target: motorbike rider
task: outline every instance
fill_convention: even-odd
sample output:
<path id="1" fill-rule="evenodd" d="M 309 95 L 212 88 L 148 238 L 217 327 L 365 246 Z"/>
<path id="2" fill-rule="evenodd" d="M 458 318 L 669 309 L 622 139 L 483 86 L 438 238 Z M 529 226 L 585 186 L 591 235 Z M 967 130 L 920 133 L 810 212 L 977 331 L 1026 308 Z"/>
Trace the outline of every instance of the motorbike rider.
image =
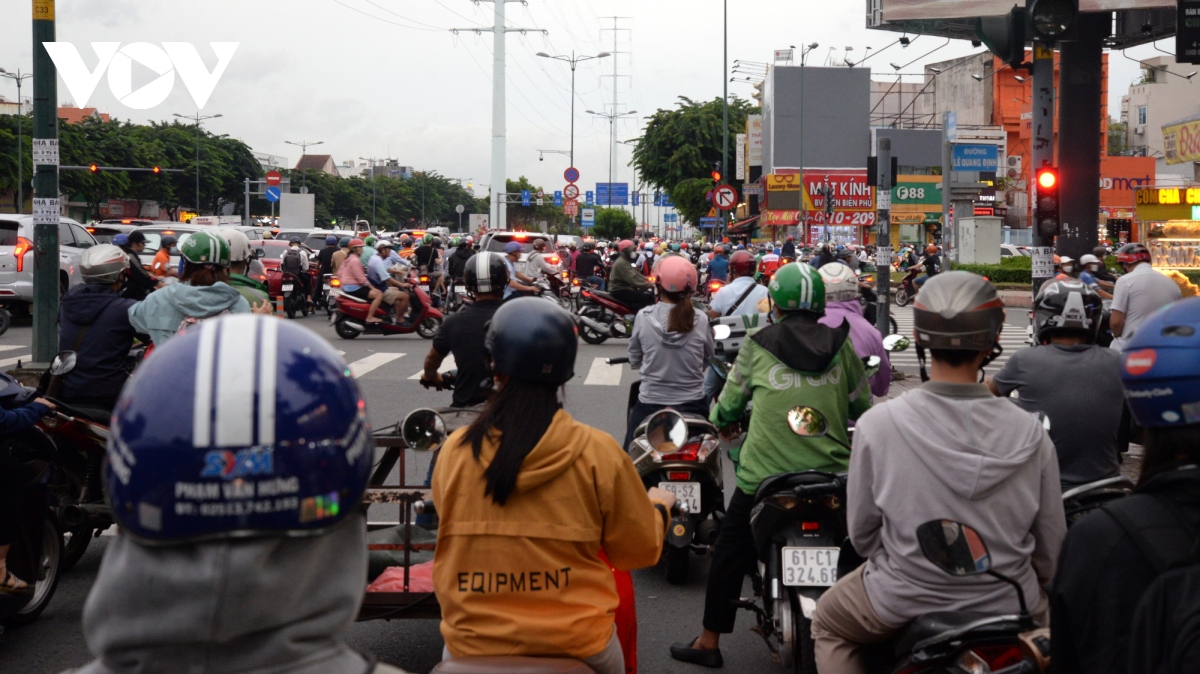
<path id="1" fill-rule="evenodd" d="M 546 254 L 547 244 L 544 239 L 539 238 L 534 240 L 532 244 L 533 252 L 528 256 L 525 268 L 527 274 L 531 279 L 536 280 L 542 279 L 544 275 L 557 275 L 561 270 L 560 265 L 551 263 Z"/>
<path id="2" fill-rule="evenodd" d="M 718 647 L 720 634 L 732 633 L 744 577 L 755 569 L 758 559 L 750 524 L 751 510 L 758 485 L 769 476 L 803 470 L 846 471 L 851 453 L 830 437 L 800 437 L 788 427 L 787 412 L 798 406 L 813 406 L 829 419 L 829 434 L 847 443 L 847 424 L 871 407 L 871 396 L 863 365 L 849 338 L 849 327 L 830 328 L 818 322 L 825 309 L 825 287 L 818 272 L 809 265 L 795 262 L 779 268 L 769 286 L 776 321 L 743 342 L 733 369 L 710 417 L 727 441 L 737 434 L 748 404 L 754 404 L 748 431 L 736 462 L 737 486 L 731 498 L 713 552 L 706 593 L 702 635 L 691 642 L 677 643 L 670 647 L 672 658 L 709 667 L 721 667 L 724 661 Z"/>
<path id="3" fill-rule="evenodd" d="M 988 543 L 991 568 L 1020 583 L 1039 625 L 1047 625 L 1048 602 L 1042 589 L 1054 576 L 1055 563 L 1066 528 L 1054 446 L 1039 420 L 1005 400 L 997 399 L 977 380 L 978 371 L 996 355 L 1005 312 L 993 286 L 980 276 L 957 270 L 936 275 L 921 290 L 914 303 L 914 330 L 921 359 L 925 349 L 931 349 L 933 366 L 930 381 L 868 411 L 856 424 L 847 485 L 847 526 L 854 549 L 869 561 L 838 580 L 819 600 L 811 621 L 817 670 L 850 674 L 867 671 L 861 652 L 862 645 L 886 640 L 917 616 L 936 611 L 971 611 L 988 615 L 1015 614 L 1019 605 L 1012 587 L 985 575 L 950 577 L 918 553 L 917 526 L 939 518 L 970 523 Z"/>
<path id="4" fill-rule="evenodd" d="M 432 277 L 437 254 L 433 244 L 435 238 L 433 234 L 427 233 L 422 239 L 422 244 L 413 252 L 413 259 L 419 273 L 428 275 Z"/>
<path id="5" fill-rule="evenodd" d="M 570 315 L 551 303 L 526 297 L 502 305 L 492 318 L 485 341 L 497 391 L 471 426 L 452 433 L 441 450 L 431 485 L 440 520 L 434 566 L 434 585 L 442 612 L 441 630 L 447 657 L 503 655 L 570 657 L 580 659 L 599 674 L 624 674 L 625 668 L 621 646 L 614 632 L 614 612 L 619 602 L 612 571 L 599 556 L 604 552 L 614 568 L 626 570 L 653 565 L 660 556 L 674 496 L 654 486 L 646 490 L 631 460 L 608 434 L 575 421 L 559 404 L 559 389 L 573 377 L 578 338 Z"/>
<path id="6" fill-rule="evenodd" d="M 728 276 L 729 256 L 728 246 L 725 244 L 717 244 L 714 249 L 711 259 L 708 264 L 709 279 L 724 282 L 726 281 Z"/>
<path id="7" fill-rule="evenodd" d="M 1141 243 L 1129 243 L 1117 250 L 1118 261 L 1126 273 L 1116 281 L 1111 308 L 1110 324 L 1114 338 L 1111 348 L 1121 351 L 1126 349 L 1127 344 L 1143 321 L 1160 308 L 1180 299 L 1182 291 L 1174 281 L 1152 268 L 1149 250 Z"/>
<path id="8" fill-rule="evenodd" d="M 818 269 L 825 287 L 826 303 L 825 313 L 819 322 L 833 329 L 844 323 L 849 325 L 851 343 L 860 358 L 878 356 L 881 360 L 880 369 L 869 379 L 873 396 L 886 397 L 891 384 L 891 366 L 888 352 L 884 349 L 882 336 L 876 327 L 864 317 L 863 305 L 859 300 L 860 293 L 857 276 L 846 264 L 834 263 Z"/>
<path id="9" fill-rule="evenodd" d="M 1102 318 L 1102 303 L 1099 296 L 1078 279 L 1048 281 L 1040 288 L 1034 303 L 1035 338 L 1040 348 L 1018 350 L 987 384 L 994 395 L 1007 396 L 1016 391 L 1016 403 L 1027 411 L 1044 413 L 1050 420 L 1049 432 L 1057 453 L 1062 490 L 1119 475 L 1120 466 L 1118 435 L 1124 400 L 1120 377 L 1120 358 L 1117 352 L 1095 345 Z"/>
<path id="10" fill-rule="evenodd" d="M 350 240 L 348 246 L 349 254 L 338 270 L 338 278 L 341 284 L 341 288 L 344 293 L 361 301 L 371 303 L 365 321 L 369 323 L 378 323 L 383 321 L 375 315 L 383 299 L 383 293 L 372 285 L 368 279 L 364 265 L 361 258 L 361 254 L 365 246 L 363 239 L 355 238 Z"/>
<path id="11" fill-rule="evenodd" d="M 0 596 L 32 593 L 34 589 L 32 578 L 27 582 L 11 573 L 7 567 L 7 556 L 11 545 L 18 535 L 25 498 L 25 483 L 29 479 L 24 470 L 23 461 L 27 459 L 6 448 L 0 454 Z M 13 409 L 0 409 L 0 438 L 6 439 L 9 435 L 33 426 L 44 416 L 55 410 L 55 405 L 46 399 L 39 397 Z"/>
<path id="12" fill-rule="evenodd" d="M 775 253 L 773 249 L 769 249 L 758 259 L 757 268 L 757 273 L 759 277 L 764 277 L 768 279 L 772 276 L 782 264 L 781 256 Z"/>
<path id="13" fill-rule="evenodd" d="M 460 237 L 451 242 L 455 248 L 454 252 L 448 257 L 446 264 L 446 271 L 450 278 L 452 286 L 463 281 L 468 261 L 476 254 L 470 247 L 465 237 Z"/>
<path id="14" fill-rule="evenodd" d="M 505 254 L 504 259 L 508 273 L 508 285 L 504 288 L 503 300 L 540 294 L 540 287 L 533 285 L 533 279 L 517 270 L 515 265 L 520 259 L 524 246 L 518 241 L 510 241 L 505 246 Z"/>
<path id="15" fill-rule="evenodd" d="M 629 365 L 640 372 L 641 384 L 637 403 L 629 410 L 624 446 L 627 450 L 638 426 L 653 413 L 667 407 L 702 416 L 708 412 L 708 399 L 704 394 L 704 374 L 715 349 L 707 315 L 695 311 L 691 298 L 698 285 L 698 276 L 694 267 L 682 256 L 668 256 L 660 260 L 655 273 L 659 302 L 640 310 L 628 345 Z"/>
<path id="16" fill-rule="evenodd" d="M 1091 255 L 1096 258 L 1095 266 L 1089 266 L 1085 263 L 1089 271 L 1097 280 L 1101 284 L 1101 288 L 1106 291 L 1111 292 L 1116 281 L 1116 276 L 1109 272 L 1104 261 L 1109 254 L 1105 246 L 1101 245 L 1094 248 Z"/>
<path id="17" fill-rule="evenodd" d="M 376 247 L 377 254 L 370 259 L 367 264 L 367 277 L 370 284 L 377 290 L 382 293 L 382 303 L 389 305 L 392 310 L 394 321 L 403 321 L 410 303 L 409 284 L 392 277 L 389 259 L 393 245 L 390 240 L 383 239 L 377 242 Z"/>
<path id="18" fill-rule="evenodd" d="M 190 235 L 180 248 L 180 254 L 184 264 L 184 271 L 179 283 L 170 284 L 128 309 L 130 323 L 136 331 L 149 335 L 156 347 L 160 347 L 188 324 L 224 313 L 249 313 L 272 314 L 270 304 L 264 304 L 252 309 L 245 298 L 234 288 L 226 283 L 229 278 L 230 256 L 229 245 L 217 233 L 202 231 Z"/>
<path id="19" fill-rule="evenodd" d="M 1080 268 L 1079 279 L 1099 296 L 1103 299 L 1111 299 L 1112 295 L 1103 287 L 1107 285 L 1108 290 L 1112 290 L 1112 283 L 1102 283 L 1097 276 L 1098 271 L 1102 265 L 1101 260 L 1092 254 L 1085 254 L 1080 259 Z"/>
<path id="20" fill-rule="evenodd" d="M 341 237 L 338 241 L 338 249 L 331 257 L 331 268 L 332 272 L 336 277 L 341 265 L 349 254 L 349 247 L 350 237 Z"/>
<path id="21" fill-rule="evenodd" d="M 622 240 L 618 245 L 619 256 L 609 272 L 608 291 L 616 300 L 635 311 L 639 311 L 654 302 L 653 289 L 655 285 L 639 272 L 634 265 L 637 252 L 635 245 L 630 240 Z"/>
<path id="22" fill-rule="evenodd" d="M 926 246 L 925 252 L 925 256 L 918 262 L 917 266 L 922 268 L 925 274 L 914 279 L 915 285 L 919 288 L 926 282 L 941 272 L 942 261 L 938 253 L 938 248 L 935 244 L 931 243 Z"/>
<path id="23" fill-rule="evenodd" d="M 708 315 L 711 320 L 725 316 L 759 314 L 758 304 L 769 295 L 766 287 L 754 282 L 755 265 L 752 255 L 746 251 L 737 251 L 728 259 L 728 270 L 729 282 L 718 290 L 710 301 Z"/>
<path id="24" fill-rule="evenodd" d="M 793 261 L 797 259 L 795 245 L 793 236 L 788 236 L 781 248 L 780 255 L 782 257 Z"/>
<path id="25" fill-rule="evenodd" d="M 226 241 L 230 251 L 230 271 L 228 284 L 236 289 L 247 301 L 252 309 L 257 308 L 263 303 L 270 304 L 267 286 L 255 281 L 247 276 L 248 266 L 253 259 L 253 250 L 248 238 L 243 232 L 236 228 L 228 227 L 216 230 L 221 237 Z"/>
<path id="26" fill-rule="evenodd" d="M 83 633 L 94 660 L 75 674 L 114 674 L 133 671 L 286 672 L 293 674 L 396 674 L 401 671 L 353 651 L 339 637 L 355 620 L 367 580 L 366 522 L 358 507 L 371 469 L 371 433 L 362 395 L 353 378 L 343 375 L 347 366 L 326 341 L 305 328 L 271 318 L 239 315 L 208 321 L 173 340 L 145 363 L 124 391 L 115 416 L 105 489 L 122 535 L 112 538 L 83 610 Z M 230 484 L 244 482 L 252 492 L 226 490 Z"/>
<path id="27" fill-rule="evenodd" d="M 282 273 L 293 275 L 296 279 L 301 293 L 307 300 L 311 294 L 308 255 L 301 247 L 301 240 L 297 235 L 289 238 L 289 246 L 281 258 L 279 268 Z"/>
<path id="28" fill-rule="evenodd" d="M 438 370 L 447 355 L 452 355 L 457 368 L 457 375 L 455 380 L 452 407 L 469 407 L 486 402 L 492 391 L 492 372 L 488 363 L 484 346 L 488 325 L 501 304 L 503 293 L 509 282 L 507 267 L 502 256 L 496 253 L 480 252 L 471 258 L 464 272 L 464 282 L 467 290 L 475 300 L 461 311 L 447 317 L 439 330 L 425 359 L 421 383 L 442 387 L 444 379 Z"/>
<path id="29" fill-rule="evenodd" d="M 359 256 L 365 268 L 371 257 L 373 257 L 376 253 L 375 244 L 378 238 L 372 235 L 367 235 L 363 240 L 363 248 Z"/>
<path id="30" fill-rule="evenodd" d="M 146 270 L 140 258 L 140 253 L 145 249 L 146 243 L 145 235 L 140 232 L 135 231 L 128 234 L 119 234 L 114 237 L 113 244 L 121 248 L 129 259 L 129 267 L 124 286 L 120 291 L 122 297 L 136 301 L 141 301 L 151 292 L 158 288 L 160 282 Z"/>
<path id="31" fill-rule="evenodd" d="M 1200 368 L 1194 355 L 1200 351 L 1200 298 L 1187 298 L 1147 318 L 1126 348 L 1120 375 L 1133 416 L 1144 429 L 1144 459 L 1134 495 L 1108 503 L 1077 521 L 1066 535 L 1051 596 L 1054 667 L 1056 671 L 1119 674 L 1138 672 L 1184 672 L 1197 663 L 1171 657 L 1186 643 L 1174 643 L 1170 632 L 1146 631 L 1138 622 L 1171 614 L 1168 607 L 1142 602 L 1143 595 L 1165 570 L 1194 562 L 1200 525 L 1200 426 L 1191 406 L 1199 397 Z"/>
<path id="32" fill-rule="evenodd" d="M 170 264 L 170 258 L 172 250 L 178 240 L 174 235 L 162 235 L 160 238 L 160 245 L 154 256 L 151 267 L 151 274 L 156 277 L 160 282 L 171 277 L 178 277 L 180 273 Z"/>
<path id="33" fill-rule="evenodd" d="M 328 235 L 325 241 L 326 245 L 317 255 L 318 272 L 323 285 L 325 277 L 333 274 L 333 266 L 332 262 L 333 256 L 339 249 L 338 244 L 338 238 L 333 235 Z M 318 289 L 314 286 L 314 299 Z"/>
<path id="34" fill-rule="evenodd" d="M 602 259 L 595 251 L 595 243 L 591 241 L 585 241 L 580 252 L 575 260 L 576 277 L 585 279 L 596 286 L 599 290 L 604 291 L 606 286 L 602 273 L 604 268 L 604 263 Z"/>
<path id="35" fill-rule="evenodd" d="M 400 249 L 398 253 L 401 257 L 410 260 L 415 254 L 415 250 L 413 247 L 414 240 L 409 236 L 405 235 L 400 238 Z"/>

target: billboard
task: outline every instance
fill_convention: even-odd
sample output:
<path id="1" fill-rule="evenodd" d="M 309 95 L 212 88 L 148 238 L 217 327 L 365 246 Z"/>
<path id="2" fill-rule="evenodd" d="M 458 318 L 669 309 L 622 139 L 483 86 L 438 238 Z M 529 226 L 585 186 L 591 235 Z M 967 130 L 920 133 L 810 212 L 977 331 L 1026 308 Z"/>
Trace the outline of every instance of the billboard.
<path id="1" fill-rule="evenodd" d="M 804 210 L 815 211 L 823 211 L 825 207 L 825 198 L 820 191 L 826 183 L 833 189 L 833 211 L 838 212 L 875 211 L 874 188 L 867 182 L 866 170 L 844 170 L 823 172 L 819 169 L 810 169 L 804 173 L 804 187 L 803 194 Z"/>
<path id="2" fill-rule="evenodd" d="M 762 166 L 763 152 L 763 119 L 761 114 L 753 114 L 747 116 L 748 156 L 748 166 Z"/>
<path id="3" fill-rule="evenodd" d="M 1135 190 L 1149 187 L 1155 182 L 1155 157 L 1109 156 L 1101 156 L 1100 187 L 1100 207 L 1122 207 L 1132 210 L 1135 203 L 1134 197 Z"/>
<path id="4" fill-rule="evenodd" d="M 883 21 L 971 18 L 985 16 L 999 16 L 1007 14 L 1016 3 L 1012 0 L 880 0 Z M 1148 9 L 1175 6 L 1175 0 L 1079 0 L 1079 12 L 1095 12 L 1137 9 Z"/>
<path id="5" fill-rule="evenodd" d="M 1200 162 L 1200 115 L 1162 126 L 1166 164 L 1175 164 L 1191 162 Z"/>

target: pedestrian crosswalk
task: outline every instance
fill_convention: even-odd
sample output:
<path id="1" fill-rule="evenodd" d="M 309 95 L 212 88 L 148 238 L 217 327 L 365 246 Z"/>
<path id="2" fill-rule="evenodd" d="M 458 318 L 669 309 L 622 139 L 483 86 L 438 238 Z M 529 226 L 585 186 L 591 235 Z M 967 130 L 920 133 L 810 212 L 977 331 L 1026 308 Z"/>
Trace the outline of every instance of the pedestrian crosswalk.
<path id="1" fill-rule="evenodd" d="M 1025 329 L 1019 326 L 1006 324 L 1001 333 L 1000 342 L 1004 352 L 984 370 L 990 375 L 995 374 L 1001 368 L 1016 351 L 1027 347 Z M 920 369 L 914 342 L 906 351 L 891 354 L 890 359 L 894 368 L 911 373 L 915 373 Z M 912 338 L 913 332 L 913 316 L 912 307 L 899 307 L 891 306 L 890 311 L 896 321 L 899 334 Z"/>

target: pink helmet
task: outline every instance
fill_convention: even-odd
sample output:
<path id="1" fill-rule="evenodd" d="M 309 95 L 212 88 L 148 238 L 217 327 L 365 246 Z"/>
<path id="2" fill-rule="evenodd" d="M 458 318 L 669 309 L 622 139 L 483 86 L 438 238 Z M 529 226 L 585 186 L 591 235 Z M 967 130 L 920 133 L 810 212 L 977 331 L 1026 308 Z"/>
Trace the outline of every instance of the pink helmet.
<path id="1" fill-rule="evenodd" d="M 656 266 L 655 272 L 658 285 L 667 292 L 690 292 L 696 290 L 698 279 L 696 270 L 688 260 L 681 256 L 670 256 L 662 259 Z"/>
<path id="2" fill-rule="evenodd" d="M 627 239 L 620 241 L 617 247 L 619 252 L 623 252 L 630 247 L 634 245 L 632 241 Z"/>

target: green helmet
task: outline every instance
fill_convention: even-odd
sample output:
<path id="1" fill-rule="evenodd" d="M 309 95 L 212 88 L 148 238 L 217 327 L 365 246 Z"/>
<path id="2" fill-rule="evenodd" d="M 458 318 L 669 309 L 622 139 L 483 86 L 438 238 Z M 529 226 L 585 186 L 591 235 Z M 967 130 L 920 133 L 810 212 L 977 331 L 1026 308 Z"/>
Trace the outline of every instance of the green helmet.
<path id="1" fill-rule="evenodd" d="M 215 233 L 201 231 L 191 235 L 180 246 L 180 255 L 188 262 L 195 264 L 213 264 L 228 268 L 230 264 L 230 249 L 224 238 Z"/>
<path id="2" fill-rule="evenodd" d="M 377 240 L 375 236 L 368 236 L 364 241 L 365 245 L 373 247 Z"/>
<path id="3" fill-rule="evenodd" d="M 454 247 L 458 247 L 462 242 L 462 241 L 461 237 L 454 237 L 451 241 L 451 246 Z"/>
<path id="4" fill-rule="evenodd" d="M 428 245 L 433 243 L 434 237 L 432 234 L 426 233 L 422 239 L 423 243 Z"/>
<path id="5" fill-rule="evenodd" d="M 821 314 L 825 311 L 825 287 L 819 272 L 810 265 L 794 262 L 780 267 L 775 273 L 768 287 L 771 300 L 780 311 L 808 311 Z"/>

